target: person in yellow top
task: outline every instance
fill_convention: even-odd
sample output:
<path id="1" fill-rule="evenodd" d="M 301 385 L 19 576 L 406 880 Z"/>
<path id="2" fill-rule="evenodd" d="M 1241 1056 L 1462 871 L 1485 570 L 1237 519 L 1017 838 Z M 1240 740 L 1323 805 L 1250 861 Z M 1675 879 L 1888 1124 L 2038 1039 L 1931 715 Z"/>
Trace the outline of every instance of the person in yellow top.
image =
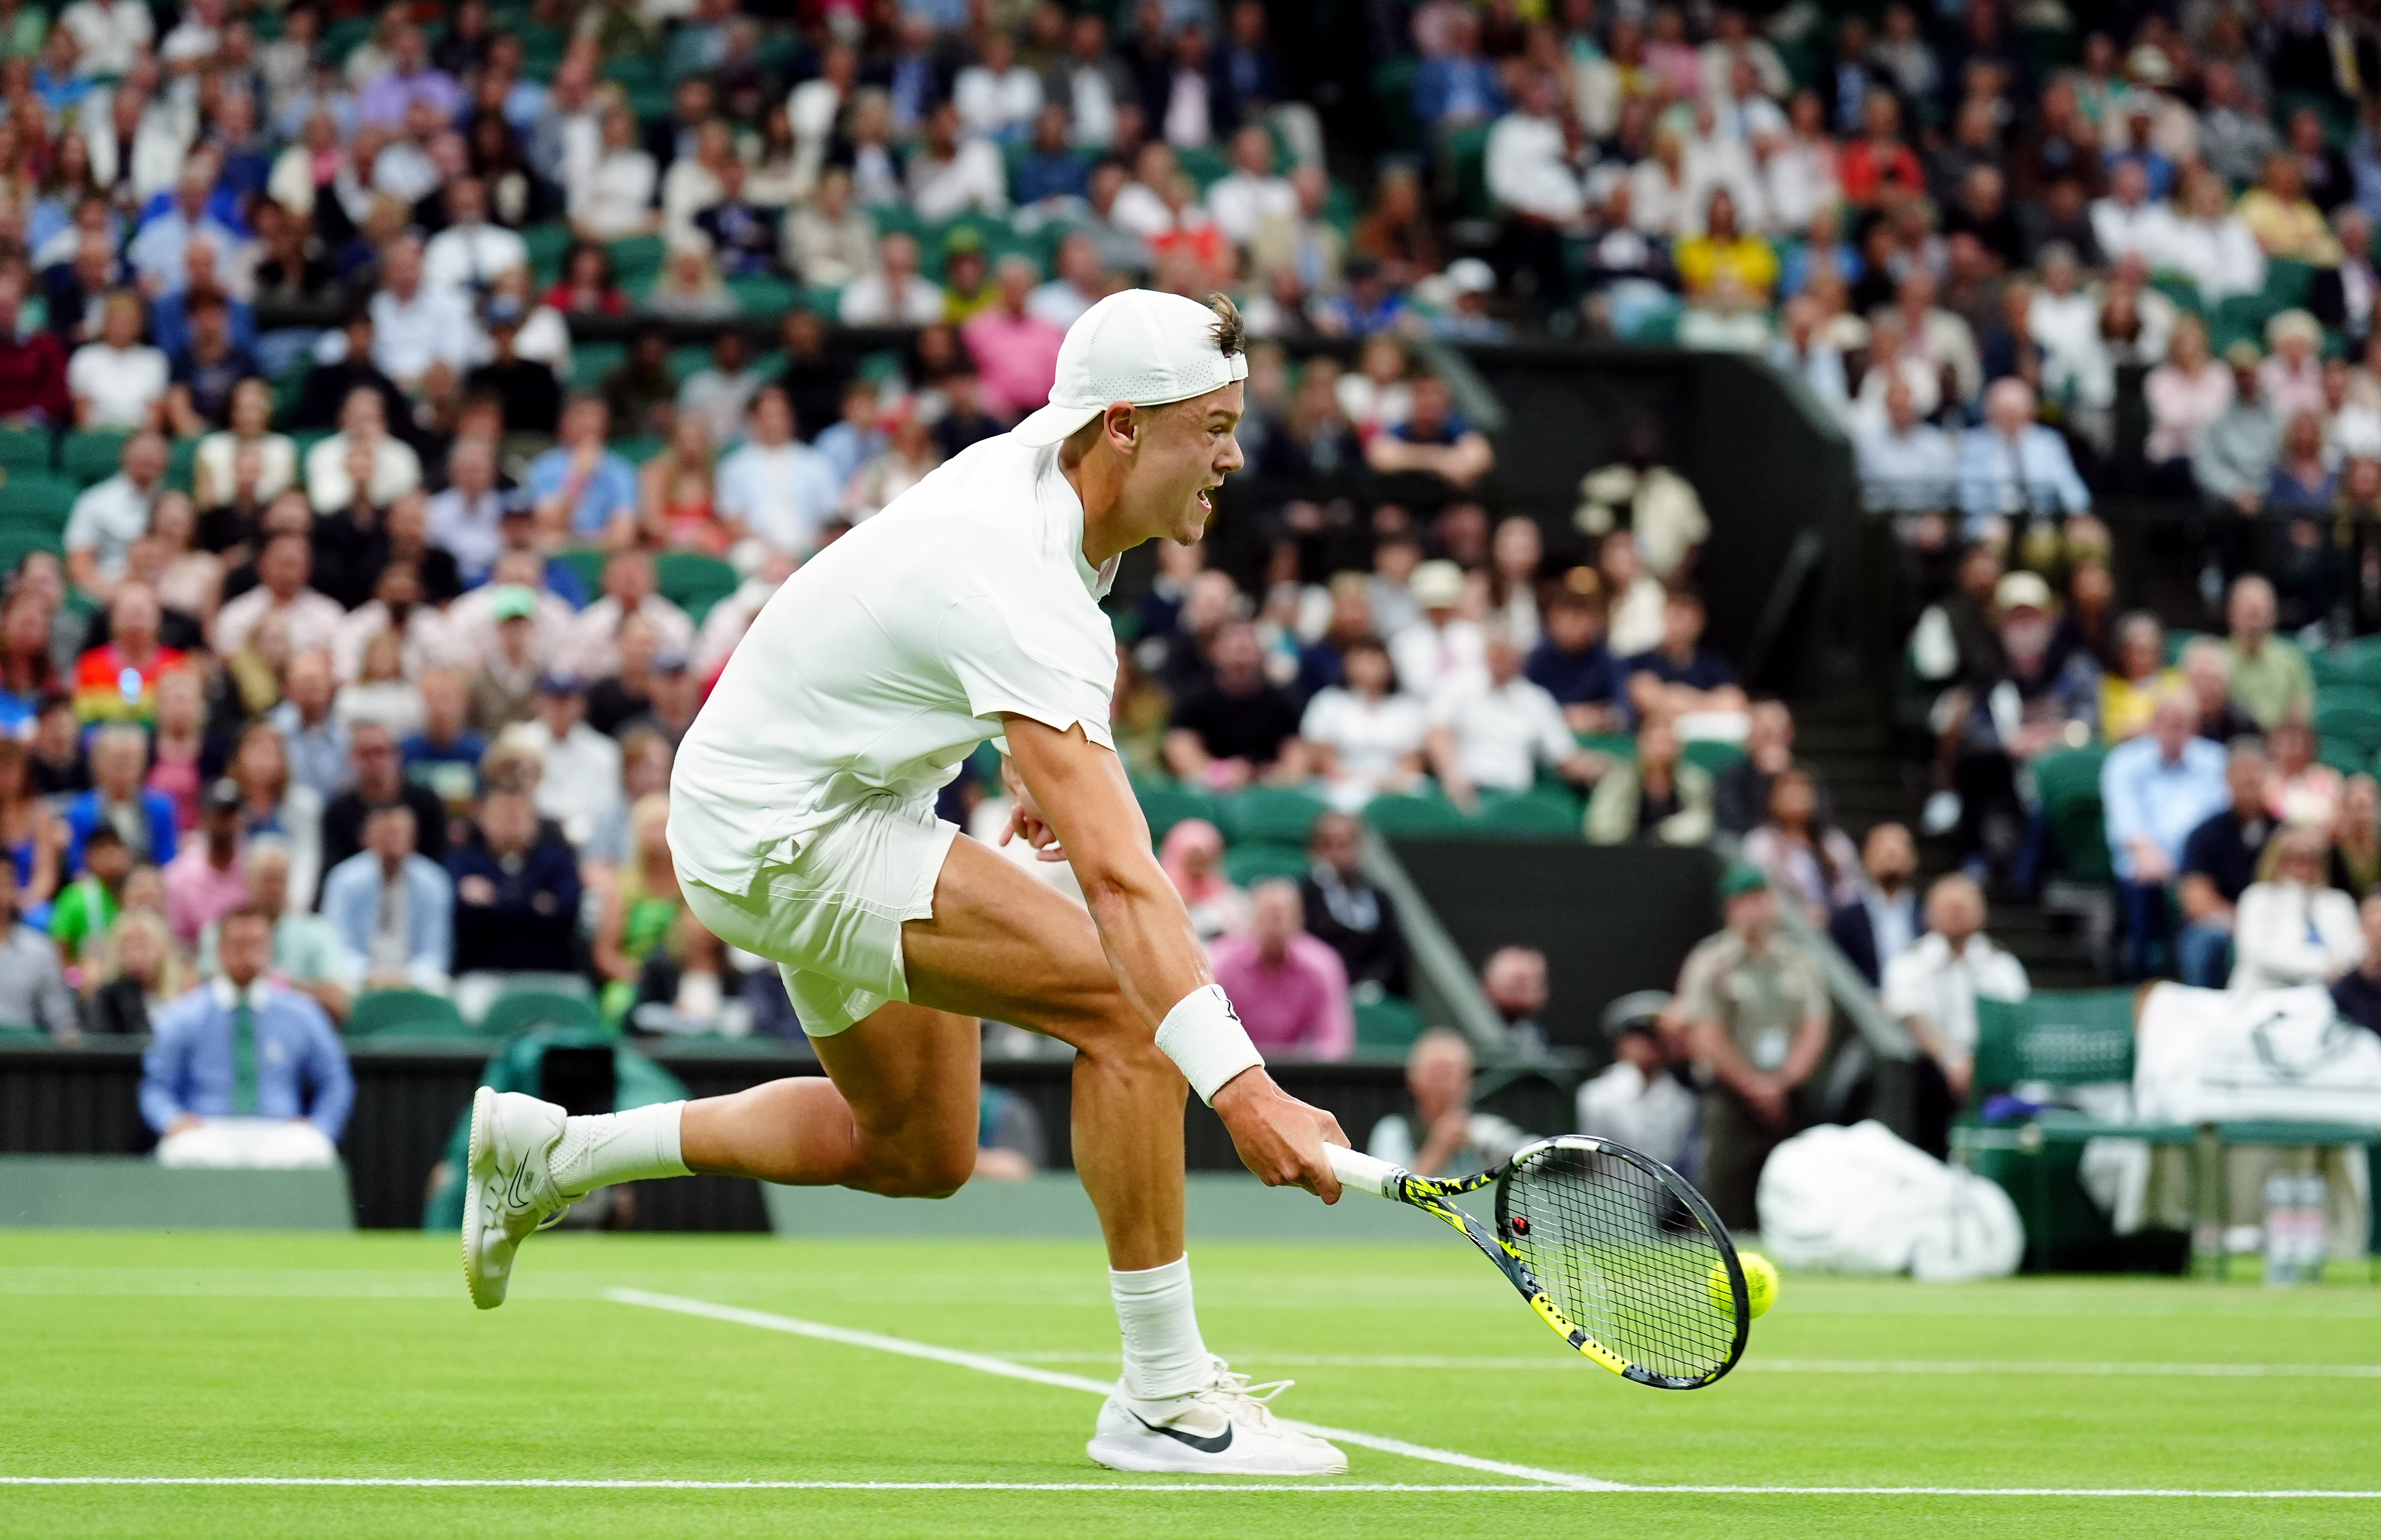
<path id="1" fill-rule="evenodd" d="M 1689 299 L 1702 299 L 1724 273 L 1734 276 L 1743 292 L 1765 306 L 1779 275 L 1780 266 L 1775 249 L 1762 237 L 1740 230 L 1734 198 L 1725 188 L 1714 190 L 1707 203 L 1703 232 L 1679 242 L 1674 259 Z"/>
<path id="2" fill-rule="evenodd" d="M 2268 258 L 2298 262 L 2326 269 L 2338 266 L 2342 250 L 2316 204 L 2304 194 L 2302 169 L 2294 155 L 2283 151 L 2266 158 L 2259 184 L 2242 195 L 2234 210 Z"/>
<path id="3" fill-rule="evenodd" d="M 2148 730 L 2159 695 L 2187 684 L 2181 670 L 2166 664 L 2164 629 L 2156 616 L 2139 610 L 2124 617 L 2118 629 L 2118 672 L 2103 676 L 2100 710 L 2103 741 L 2110 747 Z"/>

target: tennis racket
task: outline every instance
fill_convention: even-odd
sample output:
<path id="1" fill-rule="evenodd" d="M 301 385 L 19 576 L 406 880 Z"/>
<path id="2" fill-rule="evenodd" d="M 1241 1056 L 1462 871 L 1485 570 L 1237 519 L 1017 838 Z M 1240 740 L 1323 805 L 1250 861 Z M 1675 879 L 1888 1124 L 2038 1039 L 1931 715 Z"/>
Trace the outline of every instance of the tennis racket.
<path id="1" fill-rule="evenodd" d="M 1735 1365 L 1745 1346 L 1751 1318 L 1745 1279 L 1731 1240 L 1703 1195 L 1667 1166 L 1632 1150 L 1592 1136 L 1564 1135 L 1530 1143 L 1501 1167 L 1453 1180 L 1420 1177 L 1374 1156 L 1332 1144 L 1326 1153 L 1342 1186 L 1417 1207 L 1456 1228 L 1495 1264 L 1543 1320 L 1581 1354 L 1634 1383 L 1659 1388 L 1690 1389 L 1710 1385 Z M 1494 1185 L 1494 1228 L 1450 1200 Z"/>

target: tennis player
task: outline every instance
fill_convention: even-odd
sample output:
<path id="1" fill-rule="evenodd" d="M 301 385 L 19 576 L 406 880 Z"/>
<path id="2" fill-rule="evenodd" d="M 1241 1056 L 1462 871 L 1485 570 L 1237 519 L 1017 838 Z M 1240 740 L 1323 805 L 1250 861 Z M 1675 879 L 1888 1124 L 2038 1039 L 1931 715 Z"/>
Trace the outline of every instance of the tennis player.
<path id="1" fill-rule="evenodd" d="M 1258 1178 L 1338 1199 L 1324 1143 L 1347 1143 L 1333 1117 L 1281 1092 L 1209 971 L 1184 905 L 1160 869 L 1110 733 L 1116 645 L 1101 601 L 1123 553 L 1152 539 L 1199 540 L 1224 477 L 1245 462 L 1234 434 L 1244 408 L 1244 331 L 1232 303 L 1129 289 L 1094 304 L 1066 335 L 1049 405 L 945 464 L 797 571 L 757 617 L 684 741 L 673 776 L 669 835 L 689 908 L 721 940 L 774 959 L 828 1076 L 784 1079 L 732 1095 L 584 1118 L 521 1094 L 477 1094 L 462 1251 L 474 1304 L 501 1304 L 517 1245 L 581 1194 L 607 1183 L 706 1172 L 912 1197 L 945 1197 L 969 1179 L 976 1153 L 980 1017 L 1021 1024 L 1075 1047 L 1071 1148 L 1103 1228 L 1123 1344 L 1123 1376 L 1099 1414 L 1088 1453 L 1104 1466 L 1138 1471 L 1313 1474 L 1347 1469 L 1338 1448 L 1274 1421 L 1267 1399 L 1203 1346 L 1184 1245 L 1185 1082 L 1213 1106 Z M 998 739 L 1016 810 L 1007 833 L 1073 866 L 1089 910 L 934 816 L 935 794 L 985 739 Z"/>

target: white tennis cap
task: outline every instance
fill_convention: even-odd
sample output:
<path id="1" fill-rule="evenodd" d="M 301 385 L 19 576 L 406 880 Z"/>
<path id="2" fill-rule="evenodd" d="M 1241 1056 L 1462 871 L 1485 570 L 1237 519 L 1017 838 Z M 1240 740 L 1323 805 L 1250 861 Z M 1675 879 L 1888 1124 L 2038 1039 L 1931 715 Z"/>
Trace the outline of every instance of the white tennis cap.
<path id="1" fill-rule="evenodd" d="M 1216 339 L 1217 313 L 1203 303 L 1178 295 L 1136 287 L 1113 294 L 1093 305 L 1068 330 L 1057 357 L 1055 380 L 1048 404 L 1023 418 L 1012 432 L 1021 442 L 1037 446 L 1059 443 L 1118 401 L 1152 406 L 1193 398 L 1247 377 L 1245 354 L 1224 355 Z"/>

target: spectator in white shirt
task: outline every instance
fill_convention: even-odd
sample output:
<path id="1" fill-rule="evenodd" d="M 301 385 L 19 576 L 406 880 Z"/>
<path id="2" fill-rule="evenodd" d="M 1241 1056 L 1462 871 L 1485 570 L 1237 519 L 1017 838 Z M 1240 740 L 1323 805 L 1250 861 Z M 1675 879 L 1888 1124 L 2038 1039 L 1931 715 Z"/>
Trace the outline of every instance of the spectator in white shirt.
<path id="1" fill-rule="evenodd" d="M 1295 219 L 1299 213 L 1298 194 L 1288 179 L 1275 173 L 1272 134 L 1261 125 L 1252 124 L 1244 127 L 1232 138 L 1232 171 L 1207 189 L 1205 202 L 1214 224 L 1237 246 L 1246 247 L 1267 218 Z"/>
<path id="2" fill-rule="evenodd" d="M 1458 677 L 1442 683 L 1428 705 L 1430 758 L 1447 799 L 1467 813 L 1478 809 L 1480 789 L 1522 792 L 1533 786 L 1540 767 L 1582 785 L 1593 779 L 1601 762 L 1580 748 L 1551 693 L 1521 676 L 1522 654 L 1503 632 L 1492 632 L 1485 641 L 1485 677 Z"/>
<path id="3" fill-rule="evenodd" d="M 152 14 L 143 0 L 76 0 L 59 14 L 56 24 L 71 32 L 79 47 L 76 73 L 86 78 L 116 78 L 129 75 L 136 62 L 151 48 L 155 37 Z"/>
<path id="4" fill-rule="evenodd" d="M 1491 197 L 1508 213 L 1543 225 L 1568 228 L 1578 225 L 1585 214 L 1584 189 L 1557 108 L 1556 83 L 1543 73 L 1533 72 L 1525 77 L 1518 108 L 1499 118 L 1490 130 L 1484 154 L 1485 182 Z"/>
<path id="5" fill-rule="evenodd" d="M 260 626 L 269 617 L 277 618 L 285 628 L 291 655 L 332 649 L 336 643 L 346 615 L 336 602 L 307 586 L 311 574 L 311 543 L 303 535 L 286 533 L 269 539 L 256 558 L 257 586 L 223 605 L 215 617 L 214 647 L 218 655 L 229 657 L 243 652 Z"/>
<path id="6" fill-rule="evenodd" d="M 158 426 L 170 380 L 169 363 L 162 351 L 140 342 L 146 310 L 139 296 L 128 290 L 111 294 L 104 302 L 100 339 L 75 349 L 67 366 L 67 386 L 74 402 L 76 424 L 82 431 L 137 430 Z"/>
<path id="7" fill-rule="evenodd" d="M 961 137 L 962 125 L 957 105 L 946 100 L 936 107 L 926 121 L 920 143 L 909 159 L 906 178 L 909 202 L 919 217 L 934 223 L 971 211 L 998 214 L 1007 209 L 1006 169 L 1000 152 L 988 139 L 977 136 Z"/>
<path id="8" fill-rule="evenodd" d="M 421 281 L 428 287 L 477 293 L 492 287 L 503 273 L 529 266 L 528 250 L 521 235 L 488 221 L 486 185 L 477 177 L 465 176 L 449 184 L 446 197 L 451 223 L 429 240 L 422 252 Z"/>
<path id="9" fill-rule="evenodd" d="M 1976 1004 L 1979 997 L 2011 1003 L 2025 1000 L 2031 987 L 2022 965 L 1983 935 L 1987 916 L 1984 893 L 1972 878 L 1956 873 L 1938 879 L 1929 889 L 1926 905 L 1928 933 L 1883 967 L 1882 1004 L 1888 1014 L 1900 1021 L 1919 1045 L 1925 1064 L 1939 1073 L 1948 1102 L 1921 1131 L 1920 1145 L 1940 1155 L 1949 1111 L 1965 1102 L 1970 1089 L 1978 1036 Z"/>
<path id="10" fill-rule="evenodd" d="M 995 140 L 1010 141 L 1021 138 L 1043 106 L 1041 77 L 1018 62 L 1014 42 L 1007 31 L 995 27 L 984 38 L 979 62 L 959 70 L 953 83 L 952 101 L 968 133 Z"/>
<path id="11" fill-rule="evenodd" d="M 1307 704 L 1298 735 L 1313 751 L 1315 773 L 1333 806 L 1352 813 L 1380 792 L 1412 792 L 1422 777 L 1429 725 L 1423 703 L 1418 697 L 1395 691 L 1395 675 L 1386 651 L 1377 640 L 1361 636 L 1348 646 L 1344 655 L 1345 684 L 1324 689 Z"/>
<path id="12" fill-rule="evenodd" d="M 853 181 L 848 167 L 831 166 L 821 173 L 814 196 L 788 209 L 782 227 L 781 243 L 784 264 L 808 283 L 823 286 L 848 285 L 868 272 L 875 258 L 877 237 L 872 217 L 853 205 Z"/>
<path id="13" fill-rule="evenodd" d="M 615 104 L 604 112 L 602 121 L 600 152 L 591 164 L 568 168 L 568 214 L 572 228 L 583 239 L 606 242 L 653 232 L 661 218 L 653 204 L 659 176 L 653 157 L 637 145 L 635 120 L 625 106 Z"/>
<path id="14" fill-rule="evenodd" d="M 2211 173 L 2200 171 L 2186 176 L 2180 199 L 2181 212 L 2166 228 L 2162 250 L 2146 254 L 2153 268 L 2180 272 L 2196 283 L 2203 307 L 2210 311 L 2230 294 L 2256 294 L 2264 288 L 2266 272 L 2265 255 L 2245 223 L 2232 214 L 2224 183 Z"/>
<path id="15" fill-rule="evenodd" d="M 919 250 L 915 238 L 898 231 L 885 234 L 878 243 L 877 267 L 847 284 L 839 300 L 839 316 L 846 326 L 931 325 L 944 319 L 946 301 L 942 287 L 918 275 Z"/>
<path id="16" fill-rule="evenodd" d="M 420 459 L 411 446 L 387 434 L 384 404 L 378 392 L 368 385 L 351 389 L 341 409 L 341 430 L 310 447 L 305 458 L 305 478 L 310 497 L 317 514 L 331 515 L 352 507 L 358 491 L 350 468 L 352 453 L 360 450 L 370 457 L 371 471 L 364 488 L 367 502 L 383 508 L 421 485 L 422 475 Z"/>
<path id="17" fill-rule="evenodd" d="M 826 523 L 835 517 L 841 492 L 826 458 L 817 449 L 796 441 L 793 410 L 783 388 L 769 385 L 756 395 L 750 414 L 750 432 L 743 445 L 719 463 L 715 495 L 720 517 L 765 547 L 801 558 L 816 549 Z"/>
<path id="18" fill-rule="evenodd" d="M 2105 261 L 2112 263 L 2121 256 L 2137 252 L 2155 263 L 2160 259 L 2172 234 L 2173 216 L 2164 205 L 2150 200 L 2147 170 L 2139 159 L 2118 160 L 2110 172 L 2108 193 L 2092 202 L 2089 213 L 2094 237 Z"/>
<path id="19" fill-rule="evenodd" d="M 537 720 L 507 730 L 506 740 L 521 742 L 538 755 L 542 767 L 533 799 L 538 813 L 559 823 L 572 845 L 583 847 L 620 801 L 621 760 L 618 744 L 584 722 L 585 691 L 577 677 L 556 674 L 541 682 L 537 701 Z"/>
<path id="20" fill-rule="evenodd" d="M 383 256 L 383 286 L 370 302 L 374 329 L 372 361 L 402 387 L 412 391 L 440 367 L 458 375 L 486 354 L 486 343 L 465 293 L 452 287 L 433 287 L 424 282 L 424 249 L 418 238 L 407 235 L 389 244 Z"/>
<path id="21" fill-rule="evenodd" d="M 690 652 L 694 635 L 693 624 L 682 609 L 658 593 L 653 557 L 640 548 L 613 553 L 606 563 L 603 579 L 604 596 L 580 612 L 572 625 L 564 656 L 564 666 L 581 679 L 604 679 L 618 672 L 621 659 L 617 637 L 623 622 L 630 616 L 641 617 L 653 629 L 655 654 Z"/>
<path id="22" fill-rule="evenodd" d="M 1580 1087 L 1576 1100 L 1577 1131 L 1608 1139 L 1675 1167 L 1686 1155 L 1698 1112 L 1696 1098 L 1670 1071 L 1660 1036 L 1660 1019 L 1671 997 L 1658 990 L 1627 994 L 1607 1006 L 1601 1025 L 1613 1052 L 1613 1064 Z"/>
<path id="23" fill-rule="evenodd" d="M 2354 898 L 2328 885 L 2328 837 L 2320 825 L 2289 825 L 2273 837 L 2259 862 L 2260 879 L 2244 889 L 2237 905 L 2233 939 L 2235 960 L 2228 986 L 2234 992 L 2332 983 L 2363 961 L 2366 946 Z"/>
<path id="24" fill-rule="evenodd" d="M 1065 329 L 1108 292 L 1109 287 L 1100 263 L 1098 248 L 1087 236 L 1072 232 L 1060 242 L 1056 256 L 1056 276 L 1035 288 L 1027 302 L 1028 313 Z"/>
<path id="25" fill-rule="evenodd" d="M 105 599 L 124 575 L 131 544 L 147 534 L 168 464 L 168 447 L 162 434 L 143 431 L 126 442 L 118 473 L 83 491 L 75 500 L 62 537 L 68 576 L 74 589 Z"/>
<path id="26" fill-rule="evenodd" d="M 1425 561 L 1415 568 L 1407 588 L 1422 618 L 1392 634 L 1387 644 L 1401 689 L 1426 700 L 1434 697 L 1442 686 L 1460 678 L 1476 683 L 1484 666 L 1485 633 L 1480 623 L 1458 614 L 1463 601 L 1465 581 L 1461 568 L 1448 560 Z"/>

